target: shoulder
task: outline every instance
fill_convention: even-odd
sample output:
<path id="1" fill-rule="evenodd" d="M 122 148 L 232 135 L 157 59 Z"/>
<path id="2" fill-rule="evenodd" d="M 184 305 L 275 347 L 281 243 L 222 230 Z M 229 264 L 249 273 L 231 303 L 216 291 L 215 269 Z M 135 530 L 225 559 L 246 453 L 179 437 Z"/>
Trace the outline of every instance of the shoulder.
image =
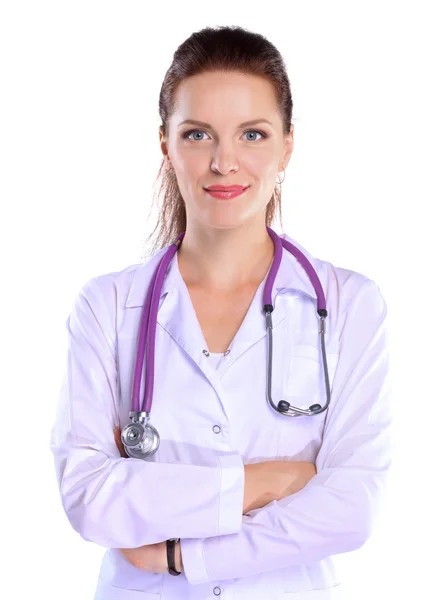
<path id="1" fill-rule="evenodd" d="M 325 296 L 329 319 L 334 329 L 339 327 L 340 323 L 348 312 L 364 297 L 366 303 L 373 304 L 375 309 L 386 310 L 386 304 L 380 288 L 376 282 L 363 273 L 335 264 L 329 260 L 316 256 L 302 245 L 295 239 L 287 234 L 281 236 L 294 245 L 304 254 L 311 264 L 319 277 Z"/>
<path id="2" fill-rule="evenodd" d="M 145 260 L 140 262 L 130 264 L 121 269 L 95 275 L 84 282 L 79 293 L 93 299 L 95 297 L 100 296 L 107 299 L 108 303 L 114 301 L 117 307 L 120 306 L 124 307 L 131 289 L 136 279 L 145 277 L 149 280 L 154 271 L 157 264 L 159 255 L 163 253 L 166 249 L 161 249 Z"/>

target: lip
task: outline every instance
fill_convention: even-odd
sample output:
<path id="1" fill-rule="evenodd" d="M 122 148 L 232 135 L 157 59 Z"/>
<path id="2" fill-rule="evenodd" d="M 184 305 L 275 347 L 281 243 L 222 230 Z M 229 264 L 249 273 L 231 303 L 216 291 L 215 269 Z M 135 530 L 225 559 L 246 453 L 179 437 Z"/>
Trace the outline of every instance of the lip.
<path id="1" fill-rule="evenodd" d="M 215 186 L 211 186 L 204 188 L 205 190 L 210 191 L 232 192 L 243 191 L 250 186 L 235 185 L 229 186 L 213 185 Z"/>
<path id="2" fill-rule="evenodd" d="M 228 200 L 236 197 L 244 193 L 250 186 L 244 187 L 238 187 L 237 185 L 237 189 L 231 190 L 233 189 L 223 190 L 211 189 L 209 188 L 205 189 L 206 193 L 207 193 L 213 197 L 220 199 Z"/>
<path id="3" fill-rule="evenodd" d="M 229 185 L 225 186 L 221 185 L 212 185 L 207 188 L 203 188 L 205 192 L 214 198 L 218 198 L 220 200 L 230 200 L 239 196 L 245 192 L 249 189 L 249 185 L 245 186 L 241 185 Z"/>

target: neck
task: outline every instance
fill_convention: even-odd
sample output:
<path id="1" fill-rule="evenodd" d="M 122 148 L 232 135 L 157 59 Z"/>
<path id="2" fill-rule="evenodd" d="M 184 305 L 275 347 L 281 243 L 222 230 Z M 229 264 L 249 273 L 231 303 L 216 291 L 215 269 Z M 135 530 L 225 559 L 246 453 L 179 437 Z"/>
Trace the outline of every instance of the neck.
<path id="1" fill-rule="evenodd" d="M 231 292 L 245 286 L 258 286 L 265 276 L 272 262 L 274 255 L 274 245 L 263 223 L 230 229 L 200 228 L 191 226 L 188 222 L 185 236 L 177 252 L 177 258 L 180 272 L 187 286 L 217 292 Z"/>

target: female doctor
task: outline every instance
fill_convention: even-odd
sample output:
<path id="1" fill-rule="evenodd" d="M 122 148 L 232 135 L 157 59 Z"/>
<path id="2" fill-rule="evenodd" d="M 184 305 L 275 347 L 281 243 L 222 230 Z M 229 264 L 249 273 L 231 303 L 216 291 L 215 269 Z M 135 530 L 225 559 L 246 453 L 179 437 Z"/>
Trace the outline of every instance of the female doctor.
<path id="1" fill-rule="evenodd" d="M 147 261 L 88 280 L 78 294 L 67 322 L 68 340 L 67 365 L 51 440 L 61 498 L 69 523 L 84 539 L 106 547 L 94 600 L 156 600 L 209 598 L 326 600 L 346 597 L 331 556 L 360 548 L 372 533 L 391 461 L 391 411 L 388 361 L 386 304 L 377 285 L 365 276 L 314 257 L 286 234 L 279 237 L 271 227 L 281 200 L 280 173 L 285 171 L 293 151 L 292 98 L 283 58 L 265 37 L 239 28 L 222 27 L 193 33 L 176 51 L 160 92 L 161 191 L 163 195 L 155 247 Z"/>

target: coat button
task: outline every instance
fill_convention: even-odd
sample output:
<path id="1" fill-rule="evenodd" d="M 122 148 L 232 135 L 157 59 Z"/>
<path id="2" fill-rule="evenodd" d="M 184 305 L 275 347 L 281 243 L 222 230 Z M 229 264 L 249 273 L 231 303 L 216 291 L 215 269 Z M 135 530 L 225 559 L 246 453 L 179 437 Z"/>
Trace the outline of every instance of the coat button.
<path id="1" fill-rule="evenodd" d="M 215 587 L 213 590 L 214 595 L 219 596 L 221 593 L 221 591 L 219 587 Z"/>
<path id="2" fill-rule="evenodd" d="M 202 351 L 205 356 L 209 357 L 210 355 L 209 351 L 207 349 L 203 349 Z"/>
<path id="3" fill-rule="evenodd" d="M 214 425 L 212 429 L 213 429 L 214 433 L 220 433 L 221 429 L 218 425 Z"/>

